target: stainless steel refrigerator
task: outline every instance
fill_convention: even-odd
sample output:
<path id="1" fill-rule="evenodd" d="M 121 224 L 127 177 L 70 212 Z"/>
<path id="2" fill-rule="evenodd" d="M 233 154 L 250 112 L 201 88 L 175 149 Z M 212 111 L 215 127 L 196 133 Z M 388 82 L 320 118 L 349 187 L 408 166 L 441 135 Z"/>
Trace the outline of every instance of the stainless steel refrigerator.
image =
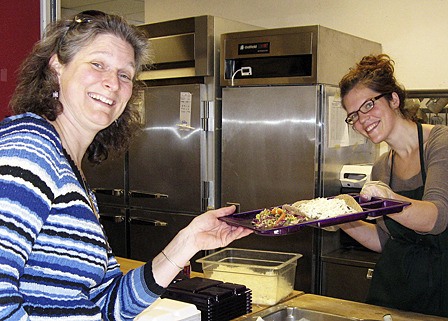
<path id="1" fill-rule="evenodd" d="M 96 167 L 88 167 L 87 173 L 89 182 L 96 192 L 96 196 L 99 202 L 101 220 L 105 228 L 113 250 L 117 255 L 144 261 L 159 253 L 170 240 L 197 215 L 214 202 L 212 187 L 214 183 L 214 171 L 206 174 L 206 164 L 215 162 L 211 159 L 206 159 L 206 152 L 213 152 L 214 138 L 204 127 L 205 107 L 201 100 L 204 88 L 203 83 L 149 87 L 143 91 L 144 103 L 142 107 L 143 130 L 135 139 L 125 156 L 117 160 L 109 160 Z M 180 98 L 188 94 L 190 101 L 188 125 L 180 122 L 180 106 L 186 102 Z"/>
<path id="2" fill-rule="evenodd" d="M 141 113 L 143 121 L 143 131 L 133 142 L 127 154 L 118 160 L 109 160 L 97 167 L 84 166 L 91 186 L 95 189 L 100 208 L 100 214 L 111 244 L 117 255 L 146 261 L 158 254 L 175 235 L 197 215 L 220 204 L 220 157 L 221 89 L 219 85 L 219 55 L 220 37 L 221 33 L 258 28 L 246 24 L 211 16 L 200 16 L 138 26 L 147 33 L 153 54 L 154 66 L 140 76 L 146 87 L 141 93 L 142 97 Z M 191 262 L 194 270 L 200 270 L 193 258 Z"/>
<path id="3" fill-rule="evenodd" d="M 368 163 L 375 159 L 377 152 L 374 146 L 348 128 L 344 122 L 346 114 L 341 105 L 337 83 L 353 64 L 365 54 L 378 53 L 382 50 L 379 44 L 319 26 L 305 26 L 288 28 L 231 33 L 222 36 L 221 84 L 223 88 L 222 119 L 222 172 L 221 197 L 222 205 L 236 204 L 240 212 L 290 203 L 300 200 L 340 194 L 341 185 L 339 179 L 340 170 L 344 164 Z M 295 289 L 313 293 L 318 293 L 320 278 L 320 259 L 325 235 L 319 229 L 306 228 L 294 234 L 272 237 L 253 235 L 235 242 L 232 246 L 246 248 L 300 253 L 304 256 L 298 261 Z"/>
<path id="4" fill-rule="evenodd" d="M 144 92 L 145 109 L 143 114 L 145 121 L 144 130 L 136 139 L 129 151 L 128 173 L 129 179 L 130 257 L 134 259 L 146 260 L 159 253 L 181 228 L 185 227 L 195 216 L 215 206 L 215 187 L 217 175 L 216 167 L 216 139 L 214 129 L 215 110 L 213 104 L 204 102 L 206 90 L 205 85 L 194 83 L 148 87 Z M 146 197 L 149 192 L 154 197 Z"/>

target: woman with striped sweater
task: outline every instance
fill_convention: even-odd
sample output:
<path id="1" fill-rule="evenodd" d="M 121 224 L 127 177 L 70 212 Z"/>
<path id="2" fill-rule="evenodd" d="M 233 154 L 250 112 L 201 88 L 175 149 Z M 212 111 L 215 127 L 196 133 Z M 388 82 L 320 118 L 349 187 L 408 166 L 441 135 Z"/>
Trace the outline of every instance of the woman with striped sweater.
<path id="1" fill-rule="evenodd" d="M 234 212 L 233 206 L 211 211 L 197 217 L 173 239 L 163 252 L 143 266 L 123 276 L 108 244 L 103 230 L 98 220 L 96 200 L 85 179 L 80 165 L 85 153 L 90 161 L 98 163 L 106 159 L 111 151 L 126 150 L 130 139 L 138 128 L 138 113 L 133 103 L 138 89 L 136 79 L 142 65 L 148 62 L 148 45 L 145 36 L 118 16 L 88 10 L 67 21 L 59 21 L 50 26 L 43 39 L 34 48 L 20 70 L 18 85 L 11 101 L 13 115 L 0 123 L 0 320 L 131 320 L 155 300 L 178 273 L 180 268 L 198 251 L 225 246 L 235 239 L 248 235 L 250 230 L 232 227 L 217 219 Z"/>

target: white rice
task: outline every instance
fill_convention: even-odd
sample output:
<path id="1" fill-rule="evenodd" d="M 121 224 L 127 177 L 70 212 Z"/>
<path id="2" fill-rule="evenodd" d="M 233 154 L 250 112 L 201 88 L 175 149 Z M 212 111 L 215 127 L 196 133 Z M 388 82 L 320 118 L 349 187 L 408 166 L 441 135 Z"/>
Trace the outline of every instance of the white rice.
<path id="1" fill-rule="evenodd" d="M 317 198 L 304 202 L 298 202 L 292 205 L 298 208 L 299 211 L 306 216 L 311 219 L 322 219 L 329 218 L 351 213 L 356 213 L 357 211 L 348 206 L 343 199 L 333 198 Z"/>

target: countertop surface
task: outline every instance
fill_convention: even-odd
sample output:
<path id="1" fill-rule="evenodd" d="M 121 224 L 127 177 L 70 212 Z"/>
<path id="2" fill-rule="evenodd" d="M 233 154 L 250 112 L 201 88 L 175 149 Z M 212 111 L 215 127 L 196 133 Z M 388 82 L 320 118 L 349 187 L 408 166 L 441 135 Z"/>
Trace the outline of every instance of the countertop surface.
<path id="1" fill-rule="evenodd" d="M 385 314 L 390 314 L 394 321 L 435 321 L 448 320 L 448 318 L 438 317 L 414 313 L 355 302 L 311 294 L 307 294 L 299 291 L 295 291 L 289 296 L 280 303 L 280 304 L 329 313 L 349 317 L 367 320 L 375 320 L 382 321 Z M 117 259 L 124 274 L 131 270 L 144 264 L 143 262 L 117 257 Z M 268 306 L 252 305 L 252 314 L 257 313 L 269 307 Z M 247 320 L 248 315 L 233 319 L 237 321 Z M 202 276 L 202 273 L 192 272 L 190 276 Z"/>

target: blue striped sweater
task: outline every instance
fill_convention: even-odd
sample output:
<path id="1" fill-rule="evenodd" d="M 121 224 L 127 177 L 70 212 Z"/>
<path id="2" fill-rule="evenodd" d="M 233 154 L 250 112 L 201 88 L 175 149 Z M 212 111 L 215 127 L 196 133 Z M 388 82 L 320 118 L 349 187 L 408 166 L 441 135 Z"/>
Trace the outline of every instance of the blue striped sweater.
<path id="1" fill-rule="evenodd" d="M 123 276 L 117 262 L 108 246 L 103 230 L 89 205 L 87 195 L 78 178 L 80 174 L 70 163 L 64 153 L 59 136 L 50 123 L 35 114 L 28 113 L 4 119 L 0 127 L 0 320 L 56 320 L 73 321 L 96 320 L 131 320 L 158 297 L 163 290 L 154 282 L 150 263 Z"/>

